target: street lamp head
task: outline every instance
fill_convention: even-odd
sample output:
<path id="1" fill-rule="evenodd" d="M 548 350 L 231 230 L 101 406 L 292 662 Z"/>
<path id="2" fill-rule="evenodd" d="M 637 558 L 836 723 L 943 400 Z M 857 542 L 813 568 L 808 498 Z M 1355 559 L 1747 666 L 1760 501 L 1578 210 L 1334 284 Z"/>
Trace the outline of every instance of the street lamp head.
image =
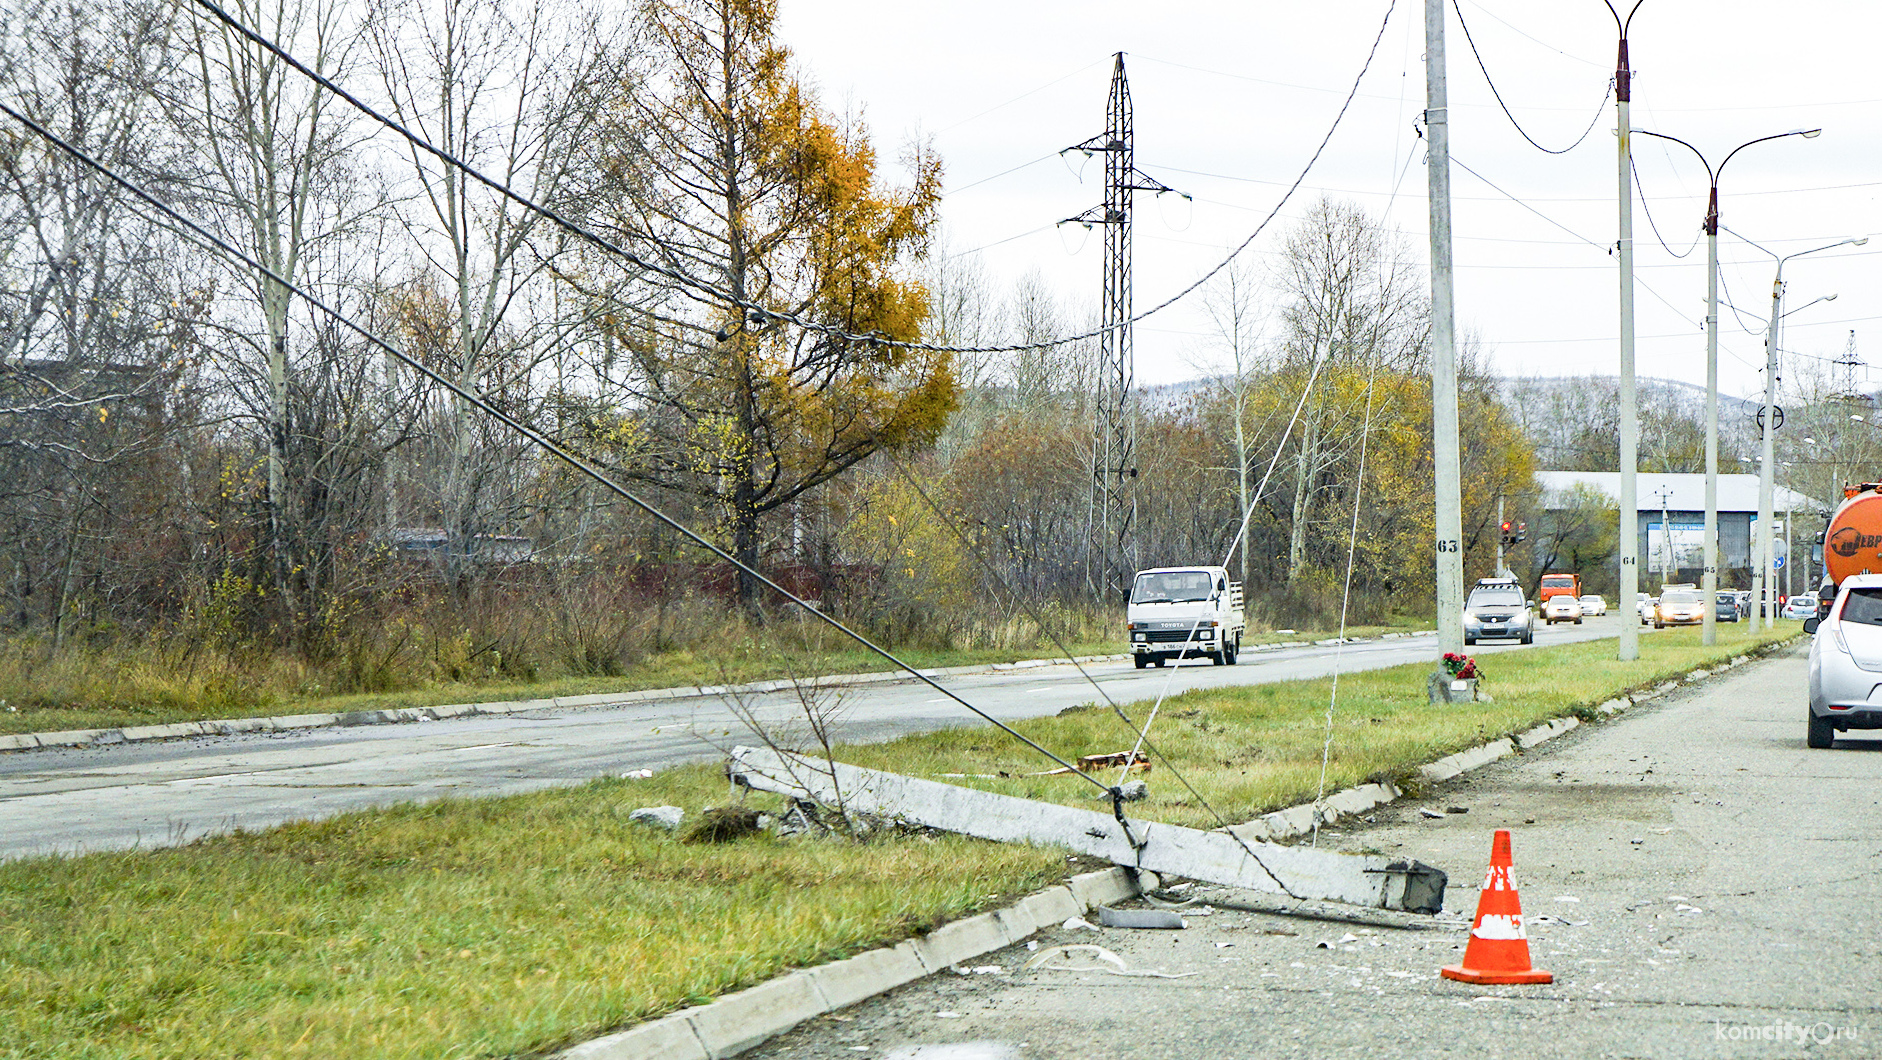
<path id="1" fill-rule="evenodd" d="M 1832 293 L 1823 297 L 1822 301 L 1833 301 L 1837 299 L 1838 295 L 1837 293 Z"/>
<path id="2" fill-rule="evenodd" d="M 1805 138 L 1815 138 L 1821 134 L 1822 128 L 1815 128 L 1813 129 L 1802 129 L 1792 130 L 1793 134 L 1801 136 Z"/>
<path id="3" fill-rule="evenodd" d="M 1859 245 L 1857 246 L 1865 245 L 1869 240 L 1867 236 L 1852 239 L 1852 245 Z"/>

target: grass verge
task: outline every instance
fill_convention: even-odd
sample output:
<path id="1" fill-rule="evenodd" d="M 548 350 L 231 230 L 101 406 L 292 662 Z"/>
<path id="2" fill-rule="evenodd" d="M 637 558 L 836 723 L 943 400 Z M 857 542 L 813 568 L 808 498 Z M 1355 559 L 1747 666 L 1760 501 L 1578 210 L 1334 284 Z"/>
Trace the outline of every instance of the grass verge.
<path id="1" fill-rule="evenodd" d="M 453 1057 L 533 1055 L 803 966 L 852 953 L 1033 889 L 1063 874 L 1063 853 L 943 837 L 900 836 L 861 844 L 749 837 L 728 844 L 690 845 L 626 822 L 633 807 L 671 803 L 693 811 L 728 799 L 724 779 L 708 767 L 679 767 L 643 781 L 608 780 L 530 796 L 396 808 L 155 851 L 0 863 L 0 1057 Z M 1423 701 L 1423 665 L 1342 677 L 1328 791 L 1374 776 L 1402 777 L 1422 761 L 1784 638 L 1722 629 L 1717 647 L 1699 646 L 1696 630 L 1644 637 L 1640 662 L 1614 663 L 1611 640 L 1492 656 L 1484 685 L 1497 702 L 1433 707 Z M 1236 821 L 1311 797 L 1317 781 L 1329 683 L 1310 681 L 1180 696 L 1166 703 L 1151 737 L 1218 811 Z M 841 751 L 846 761 L 916 773 L 1013 773 L 965 782 L 1031 797 L 1089 805 L 1078 781 L 1021 776 L 1042 766 L 982 730 L 954 730 Z M 1129 733 L 1109 711 L 1083 709 L 1020 726 L 1046 745 L 1069 754 L 1123 747 Z M 1212 816 L 1159 769 L 1139 815 L 1179 823 L 1213 825 Z"/>
<path id="2" fill-rule="evenodd" d="M 883 658 L 820 628 L 808 636 L 796 627 L 785 636 L 750 630 L 692 647 L 653 654 L 615 676 L 557 676 L 528 682 L 511 680 L 441 681 L 403 690 L 341 695 L 323 694 L 303 664 L 284 658 L 236 661 L 218 658 L 183 666 L 141 648 L 69 653 L 55 660 L 27 659 L 28 650 L 0 651 L 0 734 L 109 728 L 301 713 L 331 713 L 464 703 L 503 702 L 654 689 L 742 683 L 791 677 L 884 672 L 895 668 Z M 1056 648 L 1042 642 L 1024 647 L 897 648 L 896 655 L 920 669 L 966 666 L 1060 657 Z M 1082 639 L 1067 643 L 1076 657 L 1121 652 L 1122 640 Z M 1332 635 L 1321 631 L 1250 634 L 1263 643 L 1312 641 Z M 1409 627 L 1355 627 L 1348 635 L 1362 638 Z"/>

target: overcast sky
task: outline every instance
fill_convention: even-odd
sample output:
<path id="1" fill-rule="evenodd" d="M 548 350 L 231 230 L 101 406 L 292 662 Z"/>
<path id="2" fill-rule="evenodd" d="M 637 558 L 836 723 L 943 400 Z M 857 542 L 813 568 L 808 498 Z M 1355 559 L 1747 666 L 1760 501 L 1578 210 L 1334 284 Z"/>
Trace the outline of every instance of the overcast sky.
<path id="1" fill-rule="evenodd" d="M 1332 121 L 1389 9 L 1387 0 L 1188 3 L 782 0 L 780 34 L 831 107 L 861 110 L 885 158 L 913 137 L 932 138 L 947 167 L 944 220 L 952 251 L 978 250 L 993 276 L 1010 280 L 1038 268 L 1063 295 L 1094 308 L 1102 285 L 1101 231 L 1053 224 L 1103 200 L 1103 160 L 1056 152 L 1102 131 L 1114 52 L 1126 52 L 1140 169 L 1195 198 L 1138 196 L 1135 231 L 1135 303 L 1140 312 L 1188 285 L 1247 237 L 1293 181 Z M 1618 370 L 1615 104 L 1605 93 L 1614 68 L 1616 26 L 1601 0 L 1460 0 L 1462 15 L 1503 98 L 1529 133 L 1548 148 L 1567 147 L 1594 121 L 1594 131 L 1568 154 L 1548 155 L 1526 143 L 1497 106 L 1453 12 L 1448 15 L 1458 327 L 1478 334 L 1495 368 L 1506 375 L 1610 374 Z M 1872 0 L 1646 0 L 1632 24 L 1633 124 L 1692 142 L 1716 165 L 1737 145 L 1760 136 L 1820 125 L 1820 138 L 1789 137 L 1741 151 L 1720 174 L 1723 224 L 1720 242 L 1724 293 L 1739 309 L 1721 308 L 1721 388 L 1730 394 L 1760 391 L 1774 261 L 1746 239 L 1782 255 L 1861 235 L 1882 235 L 1882 84 L 1874 73 L 1882 6 Z M 1412 254 L 1425 261 L 1428 211 L 1423 147 L 1412 128 L 1424 105 L 1423 0 L 1399 0 L 1359 96 L 1303 187 L 1247 253 L 1267 264 L 1286 228 L 1321 194 L 1352 201 L 1403 233 Z M 1638 138 L 1635 151 L 1644 198 L 1635 204 L 1639 371 L 1702 384 L 1705 377 L 1704 304 L 1705 169 L 1679 145 Z M 1839 300 L 1802 309 L 1784 322 L 1785 372 L 1838 359 L 1853 328 L 1862 358 L 1882 363 L 1882 239 L 1794 260 L 1785 267 L 1787 311 L 1834 292 Z M 1204 318 L 1188 301 L 1137 325 L 1137 378 L 1163 383 L 1202 374 L 1221 359 Z"/>

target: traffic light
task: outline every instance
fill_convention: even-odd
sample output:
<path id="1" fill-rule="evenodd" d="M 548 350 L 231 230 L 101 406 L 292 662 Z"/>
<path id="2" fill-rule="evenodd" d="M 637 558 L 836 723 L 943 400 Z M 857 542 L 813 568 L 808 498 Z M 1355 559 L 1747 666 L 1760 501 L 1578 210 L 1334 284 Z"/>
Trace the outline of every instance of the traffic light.
<path id="1" fill-rule="evenodd" d="M 1503 521 L 1500 527 L 1500 543 L 1506 547 L 1512 545 L 1517 542 L 1515 523 L 1511 521 Z"/>
<path id="2" fill-rule="evenodd" d="M 1517 522 L 1514 540 L 1517 544 L 1526 540 L 1526 522 Z"/>

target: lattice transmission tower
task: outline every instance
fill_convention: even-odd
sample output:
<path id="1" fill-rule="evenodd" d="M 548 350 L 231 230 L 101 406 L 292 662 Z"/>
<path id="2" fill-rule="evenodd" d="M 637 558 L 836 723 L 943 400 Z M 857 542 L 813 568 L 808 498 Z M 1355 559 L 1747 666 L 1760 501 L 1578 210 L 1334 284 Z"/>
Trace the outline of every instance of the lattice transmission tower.
<path id="1" fill-rule="evenodd" d="M 1856 331 L 1851 328 L 1843 354 L 1833 365 L 1832 389 L 1835 395 L 1845 400 L 1863 400 L 1867 398 L 1861 387 L 1859 372 L 1863 364 L 1857 353 Z"/>
<path id="2" fill-rule="evenodd" d="M 1134 358 L 1132 345 L 1131 212 L 1133 196 L 1137 191 L 1171 192 L 1175 190 L 1135 169 L 1132 107 L 1123 54 L 1118 52 L 1108 96 L 1106 131 L 1060 152 L 1102 153 L 1105 159 L 1106 193 L 1104 204 L 1061 222 L 1103 226 L 1105 263 L 1102 320 L 1105 329 L 1100 340 L 1094 443 L 1091 539 L 1088 580 L 1110 595 L 1126 591 L 1137 564 L 1133 539 L 1136 511 L 1134 484 L 1138 474 L 1135 457 Z"/>

